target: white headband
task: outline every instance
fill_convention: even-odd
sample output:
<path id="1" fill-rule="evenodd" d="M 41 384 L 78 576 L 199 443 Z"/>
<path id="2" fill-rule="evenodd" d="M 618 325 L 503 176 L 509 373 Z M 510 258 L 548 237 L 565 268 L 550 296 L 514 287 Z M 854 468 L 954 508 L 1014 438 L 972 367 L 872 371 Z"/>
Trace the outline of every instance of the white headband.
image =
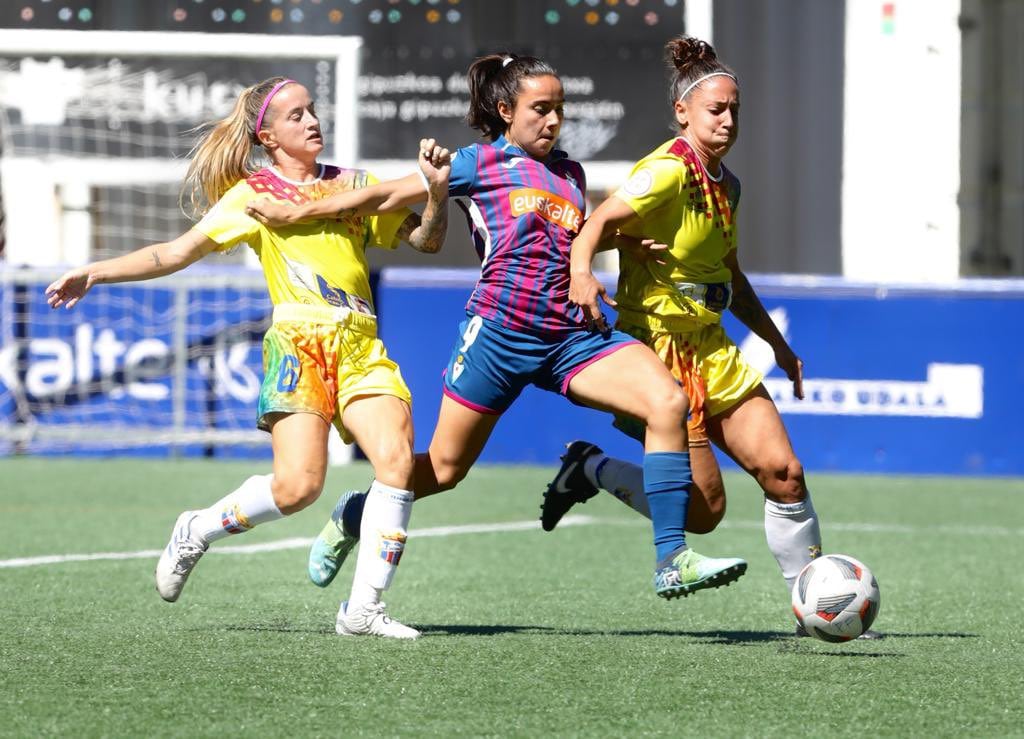
<path id="1" fill-rule="evenodd" d="M 728 76 L 735 82 L 737 82 L 735 75 L 724 71 L 716 71 L 705 75 L 692 82 L 682 93 L 677 100 L 682 101 L 692 89 L 704 81 L 715 76 Z"/>
<path id="2" fill-rule="evenodd" d="M 510 56 L 504 58 L 502 62 L 502 66 L 503 68 L 508 66 L 508 65 L 514 61 L 514 58 Z"/>

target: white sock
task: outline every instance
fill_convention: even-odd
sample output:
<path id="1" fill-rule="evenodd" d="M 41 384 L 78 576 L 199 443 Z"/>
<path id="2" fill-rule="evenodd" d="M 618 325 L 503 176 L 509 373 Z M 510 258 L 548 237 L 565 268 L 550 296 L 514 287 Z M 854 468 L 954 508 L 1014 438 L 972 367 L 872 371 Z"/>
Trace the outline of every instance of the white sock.
<path id="1" fill-rule="evenodd" d="M 644 492 L 643 475 L 643 468 L 636 464 L 610 457 L 603 455 L 593 455 L 585 461 L 584 473 L 593 484 L 609 492 L 619 500 L 647 518 L 651 518 L 647 498 Z"/>
<path id="2" fill-rule="evenodd" d="M 374 480 L 366 497 L 360 528 L 361 534 L 352 590 L 349 600 L 350 604 L 371 604 L 379 601 L 381 593 L 390 586 L 404 549 L 414 496 L 411 491 L 391 487 Z"/>
<path id="3" fill-rule="evenodd" d="M 790 591 L 799 573 L 806 564 L 821 554 L 821 537 L 818 519 L 810 497 L 809 492 L 803 501 L 791 504 L 781 504 L 765 498 L 765 529 L 766 539 L 770 550 L 776 559 Z"/>
<path id="4" fill-rule="evenodd" d="M 218 540 L 232 534 L 244 533 L 258 524 L 282 518 L 284 514 L 278 509 L 274 501 L 271 489 L 272 474 L 249 477 L 240 487 L 206 509 L 199 511 L 199 517 L 193 525 L 193 529 L 208 543 Z"/>

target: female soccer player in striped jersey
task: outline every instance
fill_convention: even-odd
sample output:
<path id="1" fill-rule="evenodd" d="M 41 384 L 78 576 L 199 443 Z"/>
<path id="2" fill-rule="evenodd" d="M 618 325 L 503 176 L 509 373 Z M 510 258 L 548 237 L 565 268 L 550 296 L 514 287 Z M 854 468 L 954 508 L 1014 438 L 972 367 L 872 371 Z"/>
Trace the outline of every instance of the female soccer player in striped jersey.
<path id="1" fill-rule="evenodd" d="M 725 489 L 709 438 L 757 480 L 765 495 L 765 537 L 790 589 L 801 568 L 822 551 L 819 523 L 807 489 L 802 465 L 796 456 L 780 416 L 757 371 L 747 364 L 719 323 L 726 308 L 773 348 L 777 364 L 793 383 L 795 396 L 802 398 L 802 364 L 764 308 L 741 269 L 737 255 L 736 216 L 740 192 L 739 180 L 721 163 L 739 134 L 739 89 L 735 73 L 719 61 L 712 47 L 701 40 L 682 36 L 665 46 L 673 74 L 671 96 L 679 134 L 639 161 L 620 190 L 595 210 L 573 245 L 571 297 L 592 321 L 601 315 L 600 299 L 618 309 L 618 328 L 644 342 L 655 351 L 690 396 L 689 441 L 697 493 L 691 500 L 694 531 L 713 531 L 725 513 Z M 570 444 L 557 477 L 545 494 L 541 523 L 550 531 L 570 507 L 606 489 L 644 515 L 650 515 L 642 491 L 643 470 L 634 464 L 605 456 L 596 446 L 579 440 Z M 640 255 L 637 250 L 623 251 L 616 299 L 610 299 L 591 271 L 591 261 L 603 238 L 615 232 L 648 237 L 668 249 Z M 643 429 L 627 418 L 616 425 L 642 439 Z"/>
<path id="2" fill-rule="evenodd" d="M 686 435 L 687 397 L 653 351 L 628 335 L 585 320 L 581 309 L 570 301 L 569 249 L 583 222 L 585 179 L 581 166 L 553 147 L 562 124 L 564 96 L 560 80 L 549 64 L 534 58 L 500 54 L 477 59 L 469 69 L 470 105 L 467 121 L 490 141 L 459 149 L 453 156 L 449 192 L 466 212 L 482 265 L 481 276 L 471 296 L 446 370 L 439 418 L 427 453 L 417 458 L 414 487 L 417 499 L 456 486 L 477 459 L 500 417 L 529 383 L 581 404 L 637 418 L 645 424 L 644 487 L 653 524 L 656 554 L 655 593 L 667 599 L 731 582 L 743 574 L 747 563 L 736 558 L 711 559 L 687 548 L 684 531 L 691 478 Z M 316 584 L 326 585 L 337 571 L 358 525 L 358 496 L 345 496 L 311 550 L 310 575 Z M 352 197 L 338 196 L 332 200 L 308 204 L 289 213 L 293 220 L 352 206 Z M 407 203 L 424 188 L 413 175 L 399 192 L 388 193 L 399 203 Z M 268 208 L 253 204 L 264 216 L 287 217 L 286 207 Z"/>
<path id="3" fill-rule="evenodd" d="M 193 568 L 212 542 L 304 509 L 319 497 L 325 479 L 329 427 L 333 423 L 345 439 L 357 441 L 373 465 L 376 477 L 368 494 L 364 516 L 382 536 L 365 540 L 357 561 L 357 582 L 347 606 L 340 610 L 335 628 L 342 635 L 370 634 L 414 639 L 418 632 L 389 618 L 379 596 L 390 584 L 403 549 L 412 500 L 413 440 L 409 392 L 395 363 L 391 361 L 377 335 L 364 248 L 368 245 L 394 249 L 400 238 L 422 252 L 438 251 L 446 231 L 450 156 L 430 140 L 422 141 L 420 161 L 427 201 L 422 218 L 404 208 L 385 215 L 369 210 L 311 224 L 270 229 L 245 212 L 252 198 L 301 203 L 375 184 L 370 173 L 320 164 L 317 160 L 324 146 L 319 122 L 308 89 L 293 80 L 277 77 L 249 87 L 241 93 L 231 114 L 214 126 L 195 149 L 183 192 L 201 219 L 191 230 L 169 242 L 147 246 L 129 254 L 69 271 L 46 289 L 50 306 L 72 308 L 95 284 L 150 279 L 175 272 L 211 253 L 245 242 L 259 255 L 274 308 L 272 324 L 263 342 L 265 377 L 259 399 L 258 426 L 272 434 L 273 474 L 253 476 L 209 508 L 181 513 L 156 568 L 156 587 L 164 600 L 175 602 Z M 258 169 L 253 163 L 257 147 L 261 147 L 273 166 Z"/>

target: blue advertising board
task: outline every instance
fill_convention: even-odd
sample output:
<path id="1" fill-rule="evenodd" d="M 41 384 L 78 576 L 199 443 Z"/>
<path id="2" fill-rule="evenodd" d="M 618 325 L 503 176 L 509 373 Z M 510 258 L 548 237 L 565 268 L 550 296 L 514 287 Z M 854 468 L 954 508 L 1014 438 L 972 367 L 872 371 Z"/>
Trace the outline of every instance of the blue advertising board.
<path id="1" fill-rule="evenodd" d="M 770 314 L 805 363 L 805 400 L 794 399 L 791 384 L 775 366 L 771 350 L 727 313 L 724 324 L 750 363 L 765 375 L 765 384 L 782 413 L 799 457 L 809 471 L 824 471 L 1024 476 L 1024 433 L 1018 420 L 1024 410 L 1024 347 L 1018 338 L 1024 319 L 1024 281 L 965 280 L 943 288 L 858 285 L 837 278 L 759 277 L 751 279 Z M 232 287 L 229 279 L 213 286 L 165 287 L 158 283 L 105 286 L 70 312 L 51 311 L 40 296 L 40 285 L 0 280 L 0 430 L 117 427 L 125 432 L 167 429 L 251 431 L 262 373 L 260 344 L 271 310 L 263 287 Z M 443 374 L 478 271 L 390 268 L 382 271 L 376 289 L 381 335 L 412 390 L 417 449 L 426 449 L 436 420 Z M 481 458 L 482 462 L 554 464 L 568 440 L 587 437 L 618 457 L 639 458 L 641 447 L 612 428 L 608 415 L 580 407 L 556 395 L 530 387 L 501 419 Z M 168 454 L 173 448 L 167 443 L 83 448 L 67 441 L 16 446 L 10 433 L 0 443 L 0 454 L 20 452 Z M 174 453 L 214 455 L 268 454 L 267 443 L 245 452 L 229 447 L 178 443 Z M 175 380 L 184 371 L 184 400 L 174 407 Z"/>
<path id="2" fill-rule="evenodd" d="M 110 285 L 95 290 L 72 310 L 51 310 L 42 294 L 44 284 L 23 278 L 0 283 L 0 432 L 0 453 L 142 454 L 223 455 L 227 449 L 206 443 L 185 443 L 174 439 L 199 438 L 204 431 L 249 431 L 254 429 L 256 400 L 262 378 L 261 343 L 271 312 L 265 288 L 207 287 L 167 283 Z"/>
<path id="3" fill-rule="evenodd" d="M 725 327 L 750 362 L 765 374 L 765 384 L 780 408 L 799 457 L 809 471 L 831 471 L 984 475 L 1024 475 L 1024 433 L 1018 420 L 1024 407 L 1024 346 L 1017 338 L 1024 321 L 1024 283 L 1017 281 L 963 281 L 946 288 L 858 286 L 837 278 L 755 277 L 751 280 L 770 314 L 805 363 L 805 400 L 794 399 L 791 384 L 775 366 L 771 350 L 730 315 L 725 316 Z M 441 375 L 456 340 L 464 306 L 475 280 L 476 270 L 432 270 L 384 269 L 377 292 L 382 336 L 413 391 L 417 448 L 427 447 L 440 403 Z M 481 458 L 485 462 L 555 463 L 566 442 L 585 437 L 615 456 L 640 457 L 640 445 L 613 430 L 606 414 L 572 405 L 563 398 L 530 387 L 500 421 Z M 725 467 L 732 463 L 719 454 Z"/>

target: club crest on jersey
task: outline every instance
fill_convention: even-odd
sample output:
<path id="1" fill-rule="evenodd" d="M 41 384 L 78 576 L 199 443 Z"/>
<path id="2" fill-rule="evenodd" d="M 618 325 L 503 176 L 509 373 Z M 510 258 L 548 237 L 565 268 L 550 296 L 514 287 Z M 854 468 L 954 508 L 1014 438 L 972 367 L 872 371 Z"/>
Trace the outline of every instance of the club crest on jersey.
<path id="1" fill-rule="evenodd" d="M 402 554 L 404 550 L 405 543 L 407 538 L 405 534 L 399 531 L 388 533 L 381 533 L 380 537 L 379 552 L 380 558 L 392 565 L 398 566 Z"/>
<path id="2" fill-rule="evenodd" d="M 649 169 L 641 169 L 636 172 L 624 183 L 623 188 L 626 194 L 635 197 L 639 197 L 647 194 L 651 189 L 653 185 L 653 176 Z"/>
<path id="3" fill-rule="evenodd" d="M 574 232 L 578 232 L 582 222 L 582 214 L 578 208 L 567 200 L 548 192 L 532 188 L 518 188 L 510 192 L 509 201 L 513 216 L 517 217 L 533 212 L 548 221 Z"/>

